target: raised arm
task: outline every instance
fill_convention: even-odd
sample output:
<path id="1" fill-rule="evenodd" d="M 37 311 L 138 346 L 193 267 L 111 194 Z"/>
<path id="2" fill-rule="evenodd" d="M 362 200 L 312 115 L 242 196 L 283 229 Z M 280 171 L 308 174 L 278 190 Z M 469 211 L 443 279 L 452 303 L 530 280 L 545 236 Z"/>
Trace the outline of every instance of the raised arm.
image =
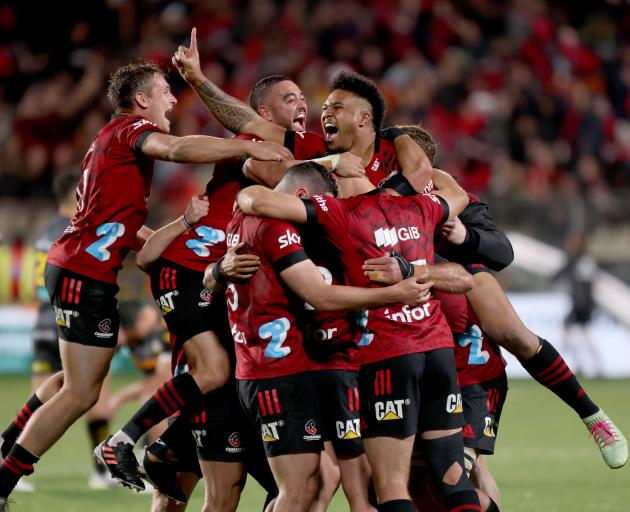
<path id="1" fill-rule="evenodd" d="M 195 135 L 180 137 L 154 132 L 147 136 L 141 148 L 142 153 L 152 158 L 169 161 L 187 163 L 205 163 L 214 162 L 242 155 L 248 155 L 260 160 L 280 161 L 292 158 L 290 151 L 282 146 L 272 142 L 255 141 L 242 139 L 225 139 L 207 136 Z"/>
<path id="2" fill-rule="evenodd" d="M 260 185 L 253 185 L 240 191 L 237 197 L 237 203 L 240 209 L 245 213 L 259 216 L 285 220 L 299 224 L 303 224 L 307 222 L 307 211 L 303 201 L 299 198 L 295 196 L 277 192 Z"/>
<path id="3" fill-rule="evenodd" d="M 445 172 L 438 169 L 433 169 L 433 183 L 435 188 L 433 194 L 437 195 L 444 199 L 448 204 L 449 208 L 449 213 L 448 220 L 451 220 L 462 212 L 468 204 L 469 200 L 467 193 L 457 183 L 452 176 Z"/>
<path id="4" fill-rule="evenodd" d="M 347 286 L 329 285 L 325 283 L 318 269 L 311 260 L 304 260 L 280 272 L 280 276 L 293 292 L 316 309 L 322 311 L 355 310 L 366 309 L 392 303 L 400 303 L 415 305 L 426 302 L 428 290 L 426 285 L 420 284 L 413 278 L 407 279 L 392 286 L 373 288 L 364 288 Z"/>
<path id="5" fill-rule="evenodd" d="M 189 49 L 181 45 L 171 60 L 182 77 L 193 88 L 208 110 L 225 128 L 237 134 L 244 133 L 254 134 L 261 138 L 283 144 L 286 130 L 278 125 L 265 120 L 255 112 L 252 108 L 241 101 L 227 94 L 205 77 L 201 70 L 196 38 L 196 27 L 191 30 L 191 43 Z"/>
<path id="6" fill-rule="evenodd" d="M 418 193 L 422 192 L 432 177 L 433 171 L 432 164 L 420 146 L 412 140 L 410 136 L 403 133 L 393 140 L 396 149 L 397 157 L 403 175 Z"/>
<path id="7" fill-rule="evenodd" d="M 153 232 L 148 238 L 139 252 L 136 257 L 136 263 L 141 269 L 146 271 L 151 264 L 160 257 L 162 253 L 175 238 L 183 233 L 207 214 L 209 205 L 208 200 L 206 196 L 192 196 L 185 213 L 172 222 Z"/>

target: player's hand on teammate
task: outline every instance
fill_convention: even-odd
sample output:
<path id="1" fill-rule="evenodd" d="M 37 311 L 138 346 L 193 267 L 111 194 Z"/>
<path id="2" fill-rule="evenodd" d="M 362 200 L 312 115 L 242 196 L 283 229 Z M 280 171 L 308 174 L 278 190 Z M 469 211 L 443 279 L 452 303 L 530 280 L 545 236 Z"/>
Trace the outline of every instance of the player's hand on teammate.
<path id="1" fill-rule="evenodd" d="M 431 298 L 431 289 L 435 283 L 432 282 L 418 283 L 415 277 L 410 277 L 399 282 L 391 287 L 397 289 L 395 290 L 397 298 L 396 301 L 402 303 L 413 306 L 425 303 Z"/>
<path id="2" fill-rule="evenodd" d="M 204 79 L 201 69 L 199 55 L 197 47 L 196 28 L 193 28 L 191 32 L 191 38 L 190 47 L 187 47 L 180 45 L 172 58 L 172 63 L 177 69 L 184 80 L 190 83 L 191 82 Z"/>
<path id="3" fill-rule="evenodd" d="M 266 161 L 280 161 L 293 159 L 293 154 L 285 147 L 277 143 L 265 141 L 249 141 L 247 153 L 254 159 Z"/>
<path id="4" fill-rule="evenodd" d="M 403 278 L 399 264 L 394 257 L 386 255 L 382 256 L 382 257 L 365 260 L 363 265 L 364 275 L 366 276 L 372 281 L 390 285 L 397 283 L 403 280 Z"/>
<path id="5" fill-rule="evenodd" d="M 359 178 L 365 176 L 365 170 L 360 157 L 349 152 L 344 152 L 339 155 L 339 160 L 335 168 L 334 173 L 336 175 L 345 178 Z"/>
<path id="6" fill-rule="evenodd" d="M 207 195 L 193 195 L 187 207 L 185 214 L 185 220 L 191 225 L 196 223 L 208 214 L 209 208 L 209 203 Z"/>
<path id="7" fill-rule="evenodd" d="M 458 217 L 456 217 L 451 220 L 443 224 L 439 231 L 440 235 L 451 243 L 455 245 L 461 245 L 465 240 L 467 232 L 465 227 Z"/>
<path id="8" fill-rule="evenodd" d="M 221 270 L 231 281 L 248 280 L 253 276 L 260 266 L 260 258 L 254 254 L 240 254 L 237 252 L 245 246 L 244 241 L 238 244 L 229 248 L 221 262 Z"/>

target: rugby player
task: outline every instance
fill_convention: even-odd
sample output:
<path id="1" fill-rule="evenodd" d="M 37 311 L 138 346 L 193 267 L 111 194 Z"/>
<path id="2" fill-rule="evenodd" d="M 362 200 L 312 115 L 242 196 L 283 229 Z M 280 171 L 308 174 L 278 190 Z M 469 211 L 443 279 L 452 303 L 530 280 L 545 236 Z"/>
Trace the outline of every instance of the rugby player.
<path id="1" fill-rule="evenodd" d="M 332 114 L 325 117 L 322 111 L 322 127 L 326 139 L 310 132 L 293 132 L 275 123 L 270 123 L 266 120 L 264 111 L 258 113 L 237 99 L 227 95 L 206 78 L 201 71 L 196 40 L 196 29 L 192 28 L 190 48 L 180 46 L 172 60 L 182 76 L 196 92 L 210 113 L 229 130 L 238 133 L 254 134 L 263 139 L 282 143 L 292 151 L 297 161 L 314 158 L 323 154 L 349 152 L 361 158 L 362 166 L 371 171 L 371 181 L 378 183 L 398 169 L 418 191 L 422 191 L 430 178 L 432 167 L 426 156 L 403 131 L 385 133 L 387 140 L 376 136 L 381 127 L 385 109 L 384 99 L 373 83 L 366 78 L 353 73 L 340 73 L 335 82 L 346 87 L 333 89 L 325 106 Z M 288 162 L 274 169 L 266 168 L 258 178 L 270 186 L 275 186 L 289 166 Z M 356 140 L 341 133 L 343 126 L 337 123 L 338 118 L 341 122 L 356 124 L 366 133 L 372 132 L 372 137 Z M 338 155 L 329 160 L 333 165 L 324 164 L 330 171 L 335 169 Z M 250 179 L 256 179 L 249 163 L 245 170 Z"/>
<path id="2" fill-rule="evenodd" d="M 529 374 L 539 383 L 554 393 L 578 414 L 593 438 L 606 464 L 613 469 L 619 468 L 626 464 L 628 456 L 627 442 L 622 433 L 599 406 L 593 402 L 561 355 L 550 342 L 538 336 L 527 328 L 513 308 L 503 289 L 490 272 L 474 273 L 475 287 L 467 295 L 480 322 L 480 327 L 493 341 L 513 354 Z M 485 204 L 473 195 L 471 201 L 462 214 L 445 225 L 441 233 L 447 244 L 438 244 L 439 252 L 451 261 L 456 261 L 473 270 L 476 264 L 482 264 L 494 270 L 501 270 L 513 260 L 513 253 L 508 239 L 496 226 Z M 403 126 L 409 134 L 429 154 L 435 159 L 435 143 L 427 132 L 416 126 Z M 397 190 L 404 195 L 414 193 L 410 186 Z M 394 262 L 390 262 L 391 268 L 396 268 Z"/>
<path id="3" fill-rule="evenodd" d="M 359 379 L 362 416 L 366 424 L 363 433 L 367 455 L 372 467 L 380 510 L 414 510 L 408 491 L 409 463 L 415 435 L 419 430 L 427 448 L 427 457 L 445 498 L 448 510 L 479 511 L 479 499 L 465 473 L 461 428 L 463 424 L 456 376 L 452 337 L 437 302 L 431 300 L 421 307 L 391 306 L 368 310 L 365 326 L 368 330 L 358 353 L 361 366 Z M 315 222 L 322 226 L 328 239 L 340 252 L 347 283 L 354 285 L 370 285 L 368 278 L 363 275 L 362 264 L 366 257 L 380 256 L 385 249 L 394 249 L 409 261 L 425 260 L 429 264 L 433 259 L 433 232 L 436 226 L 460 213 L 468 202 L 467 194 L 446 174 L 436 171 L 434 179 L 442 197 L 421 195 L 410 198 L 393 197 L 376 191 L 343 200 L 316 195 L 306 201 L 258 186 L 245 188 L 236 199 L 243 212 L 288 220 L 300 224 Z M 374 186 L 365 180 L 364 188 L 374 190 Z M 419 411 L 420 393 L 423 401 Z"/>
<path id="4" fill-rule="evenodd" d="M 0 467 L 0 511 L 7 510 L 7 499 L 20 477 L 33 472 L 33 465 L 97 399 L 116 347 L 118 326 L 116 277 L 123 258 L 136 243 L 136 237 L 146 217 L 146 201 L 149 194 L 154 159 L 193 163 L 207 163 L 243 154 L 277 160 L 289 157 L 287 150 L 271 143 L 221 139 L 199 136 L 176 137 L 169 135 L 170 122 L 165 115 L 177 104 L 160 67 L 150 63 L 135 63 L 121 67 L 113 75 L 107 92 L 116 112 L 114 118 L 98 133 L 83 162 L 83 175 L 77 191 L 78 211 L 70 226 L 49 252 L 46 268 L 46 284 L 57 317 L 64 379 L 63 387 L 44 404 L 29 401 L 25 409 L 28 419 L 23 430 Z M 199 388 L 189 374 L 180 380 L 178 394 Z"/>
<path id="5" fill-rule="evenodd" d="M 317 268 L 304 252 L 300 236 L 291 224 L 245 215 L 238 210 L 228 229 L 228 245 L 245 241 L 246 247 L 261 258 L 261 266 L 250 281 L 230 283 L 227 290 L 229 316 L 237 351 L 237 376 L 240 398 L 250 417 L 260 428 L 271 467 L 280 491 L 273 510 L 307 510 L 315 497 L 322 444 L 319 402 L 314 387 L 313 378 L 296 321 L 304 307 L 292 294 L 286 295 L 285 286 L 300 298 L 319 310 L 358 309 L 398 300 L 396 296 L 404 295 L 403 303 L 417 303 L 424 295 L 425 288 L 412 280 L 408 284 L 411 288 L 406 291 L 383 288 L 352 288 L 325 284 Z M 313 162 L 305 162 L 290 169 L 279 186 L 279 190 L 296 190 L 295 182 L 300 181 L 304 193 L 329 193 L 337 188 L 323 167 Z M 282 198 L 290 197 L 302 203 L 297 197 L 268 191 Z"/>

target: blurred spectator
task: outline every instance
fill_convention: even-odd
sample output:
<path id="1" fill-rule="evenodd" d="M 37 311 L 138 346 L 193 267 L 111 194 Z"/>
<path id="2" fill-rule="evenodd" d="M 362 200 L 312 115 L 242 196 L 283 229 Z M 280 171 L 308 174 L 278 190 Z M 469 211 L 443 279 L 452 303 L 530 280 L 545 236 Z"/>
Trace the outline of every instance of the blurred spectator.
<path id="1" fill-rule="evenodd" d="M 169 64 L 171 53 L 187 38 L 192 25 L 197 26 L 204 71 L 226 91 L 244 99 L 252 83 L 265 74 L 280 73 L 294 76 L 305 92 L 312 114 L 309 129 L 319 131 L 318 114 L 330 76 L 347 66 L 376 79 L 390 103 L 387 124 L 422 122 L 440 143 L 440 166 L 459 176 L 463 185 L 472 191 L 493 196 L 497 200 L 517 198 L 543 205 L 560 193 L 564 176 L 575 176 L 576 186 L 585 188 L 601 220 L 616 216 L 610 188 L 630 187 L 630 10 L 627 2 L 615 0 L 581 4 L 565 0 L 435 0 L 424 2 L 413 0 L 239 0 L 136 2 L 129 0 L 107 0 L 79 3 L 71 10 L 31 1 L 0 0 L 0 197 L 25 198 L 49 197 L 52 176 L 80 169 L 81 159 L 95 134 L 111 112 L 103 94 L 110 71 L 122 61 L 142 57 Z M 151 214 L 169 216 L 165 203 L 175 204 L 206 180 L 212 170 L 165 164 L 156 168 L 153 198 L 161 206 Z M 174 134 L 203 133 L 224 136 L 224 129 L 208 116 L 195 95 L 176 75 L 170 80 L 181 104 L 173 122 Z"/>

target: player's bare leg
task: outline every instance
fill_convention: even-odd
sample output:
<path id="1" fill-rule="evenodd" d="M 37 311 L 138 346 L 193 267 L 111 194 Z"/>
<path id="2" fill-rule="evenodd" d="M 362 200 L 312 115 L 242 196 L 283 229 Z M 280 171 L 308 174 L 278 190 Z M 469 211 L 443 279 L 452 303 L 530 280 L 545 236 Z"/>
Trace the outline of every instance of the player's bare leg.
<path id="1" fill-rule="evenodd" d="M 109 436 L 109 428 L 112 417 L 112 412 L 109 406 L 111 395 L 111 376 L 108 374 L 104 381 L 96 404 L 86 413 L 85 418 L 91 448 L 90 455 L 95 447 Z M 108 474 L 105 467 L 101 465 L 98 461 L 94 459 L 95 466 L 89 477 L 88 485 L 91 489 L 100 490 L 112 488 L 116 483 Z"/>
<path id="2" fill-rule="evenodd" d="M 474 486 L 482 491 L 492 499 L 500 509 L 501 507 L 501 499 L 499 489 L 497 484 L 486 463 L 486 459 L 484 455 L 478 454 L 470 475 L 470 477 Z"/>
<path id="3" fill-rule="evenodd" d="M 228 354 L 214 332 L 207 331 L 194 336 L 183 344 L 189 368 L 189 372 L 178 375 L 160 386 L 125 425 L 115 434 L 95 449 L 95 455 L 105 461 L 105 451 L 109 454 L 111 463 L 107 466 L 112 476 L 128 487 L 139 489 L 144 489 L 138 470 L 138 465 L 132 450 L 133 446 L 149 429 L 187 406 L 193 408 L 200 403 L 203 395 L 224 385 L 228 380 L 231 368 Z"/>
<path id="4" fill-rule="evenodd" d="M 204 484 L 205 494 L 204 505 L 201 512 L 233 512 L 237 508 L 242 490 L 245 484 L 247 473 L 246 475 L 244 464 L 231 462 L 207 461 L 200 460 L 200 466 L 202 471 Z"/>
<path id="5" fill-rule="evenodd" d="M 320 453 L 305 453 L 300 454 L 283 455 L 269 458 L 269 463 L 279 489 L 279 493 L 273 505 L 273 512 L 307 512 L 312 505 L 316 497 L 319 484 Z"/>
<path id="6" fill-rule="evenodd" d="M 310 509 L 310 512 L 325 512 L 339 486 L 340 482 L 340 470 L 338 461 L 331 441 L 324 441 L 324 450 L 321 454 L 320 461 L 320 483 L 316 499 Z"/>
<path id="7" fill-rule="evenodd" d="M 612 468 L 622 467 L 626 463 L 628 456 L 627 441 L 621 432 L 608 417 L 589 397 L 562 357 L 549 342 L 538 337 L 525 326 L 509 301 L 503 289 L 492 275 L 482 271 L 474 276 L 475 286 L 467 296 L 481 324 L 482 330 L 495 342 L 514 354 L 533 378 L 553 392 L 576 412 L 585 424 L 593 437 L 607 465 Z"/>
<path id="8" fill-rule="evenodd" d="M 115 348 L 106 348 L 82 345 L 60 339 L 60 351 L 64 372 L 63 386 L 56 394 L 34 412 L 20 436 L 0 467 L 0 496 L 5 497 L 12 491 L 20 477 L 33 472 L 33 465 L 65 432 L 79 417 L 92 407 L 97 400 L 104 380 L 108 372 Z"/>
<path id="9" fill-rule="evenodd" d="M 365 450 L 373 473 L 373 479 L 379 504 L 394 500 L 411 500 L 407 485 L 409 480 L 410 462 L 415 436 L 414 435 L 403 438 L 398 438 L 381 436 L 364 439 Z"/>
<path id="10" fill-rule="evenodd" d="M 187 504 L 175 501 L 169 498 L 156 488 L 154 488 L 152 500 L 151 512 L 185 512 Z M 175 478 L 175 484 L 184 494 L 188 499 L 192 494 L 192 493 L 199 480 L 199 478 L 195 472 L 178 472 Z"/>
<path id="11" fill-rule="evenodd" d="M 376 510 L 369 500 L 369 490 L 373 473 L 365 453 L 358 456 L 350 458 L 339 457 L 338 462 L 341 474 L 341 484 L 345 495 L 348 501 L 351 512 L 373 512 Z"/>

